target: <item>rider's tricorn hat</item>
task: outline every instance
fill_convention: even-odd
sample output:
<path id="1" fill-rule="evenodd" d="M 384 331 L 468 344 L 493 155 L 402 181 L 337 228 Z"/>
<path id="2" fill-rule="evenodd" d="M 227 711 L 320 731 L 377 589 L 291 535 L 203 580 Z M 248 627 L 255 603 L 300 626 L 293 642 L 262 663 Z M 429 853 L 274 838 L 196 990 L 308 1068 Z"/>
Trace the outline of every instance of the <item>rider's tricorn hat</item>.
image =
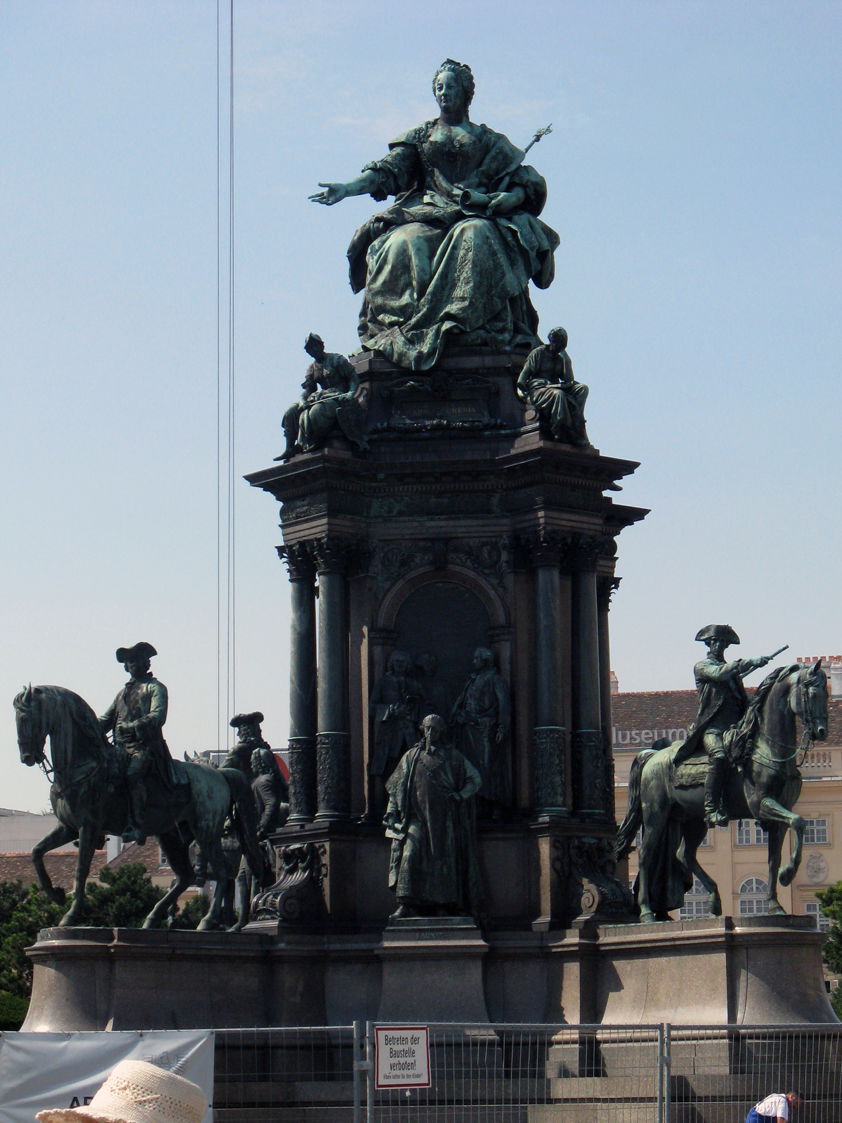
<path id="1" fill-rule="evenodd" d="M 695 637 L 695 641 L 709 642 L 718 639 L 724 641 L 726 645 L 737 644 L 741 643 L 739 637 L 735 631 L 730 625 L 724 624 L 712 624 L 706 626 L 699 630 Z"/>
<path id="2" fill-rule="evenodd" d="M 149 643 L 142 641 L 130 647 L 122 647 L 117 649 L 116 654 L 116 660 L 122 664 L 129 662 L 137 658 L 150 658 L 157 655 L 156 649 Z"/>
<path id="3" fill-rule="evenodd" d="M 207 1096 L 198 1085 L 178 1075 L 141 1060 L 128 1059 L 119 1062 L 89 1103 L 79 1108 L 52 1109 L 39 1112 L 35 1117 L 40 1123 L 201 1123 L 207 1111 Z"/>
<path id="4" fill-rule="evenodd" d="M 261 724 L 264 720 L 264 714 L 258 711 L 248 713 L 241 713 L 234 716 L 229 723 L 231 728 L 238 729 L 242 726 Z"/>

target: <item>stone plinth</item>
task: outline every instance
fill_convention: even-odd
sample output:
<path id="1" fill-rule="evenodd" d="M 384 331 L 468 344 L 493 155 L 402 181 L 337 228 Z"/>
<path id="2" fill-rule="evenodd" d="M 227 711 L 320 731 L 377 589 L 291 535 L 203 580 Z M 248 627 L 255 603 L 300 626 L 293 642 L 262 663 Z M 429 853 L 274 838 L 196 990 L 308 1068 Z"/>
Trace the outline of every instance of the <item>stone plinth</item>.
<path id="1" fill-rule="evenodd" d="M 427 921 L 410 919 L 394 921 L 385 930 L 377 955 L 382 964 L 381 991 L 377 1020 L 392 1022 L 489 1022 L 483 980 L 483 960 L 489 947 L 470 917 Z"/>
<path id="2" fill-rule="evenodd" d="M 348 1025 L 355 1019 L 572 1024 L 775 1025 L 837 1022 L 825 993 L 821 969 L 822 934 L 811 928 L 808 918 L 726 917 L 671 924 L 597 926 L 591 919 L 562 932 L 480 931 L 468 922 L 413 921 L 370 932 L 203 933 L 97 929 L 46 929 L 30 952 L 34 962 L 33 996 L 24 1029 L 59 1031 L 115 1029 Z"/>

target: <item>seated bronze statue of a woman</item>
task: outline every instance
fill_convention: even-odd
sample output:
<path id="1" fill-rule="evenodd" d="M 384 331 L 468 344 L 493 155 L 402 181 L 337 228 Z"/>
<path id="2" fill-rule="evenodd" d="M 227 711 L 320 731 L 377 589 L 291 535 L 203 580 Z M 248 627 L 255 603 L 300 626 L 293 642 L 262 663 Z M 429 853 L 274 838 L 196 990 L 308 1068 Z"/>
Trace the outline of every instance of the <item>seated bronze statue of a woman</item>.
<path id="1" fill-rule="evenodd" d="M 523 162 L 524 153 L 501 134 L 469 120 L 468 111 L 475 87 L 469 66 L 447 59 L 434 75 L 433 90 L 440 109 L 440 117 L 411 129 L 392 142 L 387 156 L 366 165 L 360 177 L 348 183 L 322 183 L 311 199 L 330 206 L 349 196 L 370 193 L 377 201 L 396 195 L 395 205 L 371 218 L 355 234 L 348 251 L 352 289 L 365 292 L 359 330 L 363 348 L 381 353 L 401 367 L 423 370 L 435 366 L 447 342 L 467 347 L 500 350 L 529 349 L 537 345 L 537 316 L 527 293 L 530 278 L 538 287 L 547 288 L 554 277 L 553 253 L 559 242 L 558 235 L 538 218 L 546 199 L 546 181 Z"/>

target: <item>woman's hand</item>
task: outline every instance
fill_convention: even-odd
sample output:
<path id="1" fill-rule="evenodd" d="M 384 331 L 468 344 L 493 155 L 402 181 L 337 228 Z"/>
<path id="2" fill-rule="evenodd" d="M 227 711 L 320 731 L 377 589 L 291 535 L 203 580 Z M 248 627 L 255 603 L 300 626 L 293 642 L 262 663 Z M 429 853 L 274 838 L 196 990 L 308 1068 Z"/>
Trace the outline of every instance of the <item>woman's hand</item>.
<path id="1" fill-rule="evenodd" d="M 323 183 L 319 182 L 318 186 L 325 189 L 309 196 L 309 200 L 329 206 L 337 203 L 346 198 L 349 193 L 347 184 L 341 183 Z"/>
<path id="2" fill-rule="evenodd" d="M 525 194 L 522 188 L 516 187 L 513 191 L 495 192 L 489 196 L 490 201 L 487 210 L 487 214 L 507 215 L 519 209 L 525 200 Z"/>

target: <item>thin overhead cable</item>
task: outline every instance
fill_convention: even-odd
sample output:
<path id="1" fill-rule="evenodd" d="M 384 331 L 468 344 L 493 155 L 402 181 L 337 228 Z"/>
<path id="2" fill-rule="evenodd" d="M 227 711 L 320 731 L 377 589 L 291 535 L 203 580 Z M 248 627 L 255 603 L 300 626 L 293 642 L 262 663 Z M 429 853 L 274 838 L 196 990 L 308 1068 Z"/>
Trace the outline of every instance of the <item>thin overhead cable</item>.
<path id="1" fill-rule="evenodd" d="M 236 688 L 234 651 L 236 639 L 235 558 L 236 503 L 235 494 L 235 416 L 234 175 L 234 0 L 216 0 L 216 139 L 217 343 L 217 667 L 217 741 L 220 748 L 227 744 L 230 718 L 233 712 Z M 223 232 L 223 158 L 226 165 L 225 190 L 227 194 L 227 229 Z M 227 34 L 227 68 L 223 64 L 223 37 Z M 227 28 L 223 20 L 223 10 L 227 6 Z M 223 114 L 223 97 L 227 102 L 227 114 Z M 222 267 L 227 242 L 227 264 Z M 227 84 L 222 80 L 227 69 Z M 223 365 L 223 349 L 227 357 Z M 225 510 L 223 532 L 223 506 Z"/>

